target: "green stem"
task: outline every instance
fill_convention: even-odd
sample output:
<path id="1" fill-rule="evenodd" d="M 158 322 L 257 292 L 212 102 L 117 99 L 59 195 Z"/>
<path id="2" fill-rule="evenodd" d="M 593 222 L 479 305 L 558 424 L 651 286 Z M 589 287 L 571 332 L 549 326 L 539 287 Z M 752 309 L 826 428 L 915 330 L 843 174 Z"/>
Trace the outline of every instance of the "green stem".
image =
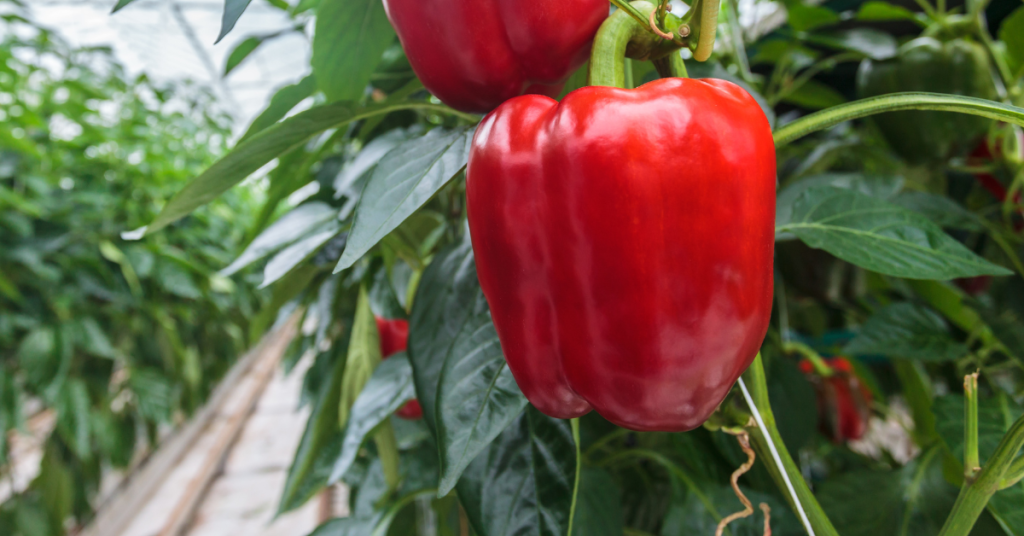
<path id="1" fill-rule="evenodd" d="M 784 341 L 782 344 L 783 351 L 790 353 L 798 353 L 806 358 L 813 366 L 817 374 L 823 377 L 830 377 L 835 373 L 815 350 L 802 343 L 794 341 Z"/>
<path id="2" fill-rule="evenodd" d="M 648 16 L 649 18 L 649 10 L 646 14 L 639 11 L 632 5 L 628 2 L 621 0 L 610 0 L 610 3 L 614 5 L 619 10 L 626 13 L 637 22 L 646 28 L 649 23 Z M 653 32 L 648 27 L 648 31 L 653 35 Z"/>
<path id="3" fill-rule="evenodd" d="M 798 467 L 790 455 L 779 433 L 769 401 L 766 377 L 761 358 L 759 354 L 743 376 L 753 402 L 762 418 L 764 428 L 746 423 L 742 423 L 750 435 L 753 447 L 761 459 L 765 461 L 765 466 L 789 503 L 794 512 L 800 511 L 794 502 L 781 470 L 784 470 L 789 480 L 814 532 L 818 536 L 838 536 L 837 532 L 804 480 Z M 774 458 L 769 443 L 769 439 L 775 446 L 784 467 L 780 470 L 776 463 L 768 462 Z"/>
<path id="4" fill-rule="evenodd" d="M 607 18 L 602 24 L 594 40 L 589 67 L 589 85 L 627 88 L 624 58 L 651 59 L 663 57 L 680 47 L 673 42 L 666 40 L 650 32 L 648 21 L 638 22 L 632 14 L 620 9 Z M 630 6 L 646 18 L 656 7 L 648 1 L 635 1 Z"/>
<path id="5" fill-rule="evenodd" d="M 995 452 L 973 482 L 965 482 L 952 509 L 938 536 L 966 536 L 971 530 L 993 494 L 999 490 L 1011 468 L 1011 464 L 1015 467 L 1014 459 L 1024 444 L 1024 416 L 1020 416 L 1000 442 Z"/>
<path id="6" fill-rule="evenodd" d="M 688 74 L 683 59 L 679 53 L 673 52 L 667 56 L 652 60 L 652 62 L 662 78 L 674 77 L 681 78 L 688 78 Z"/>
<path id="7" fill-rule="evenodd" d="M 570 421 L 573 436 L 576 448 L 576 471 L 573 491 L 570 510 L 570 516 L 568 525 L 567 536 L 572 536 L 573 532 L 573 526 L 577 504 L 581 477 L 582 465 L 582 461 L 580 437 L 580 427 L 578 418 L 572 418 Z"/>
<path id="8" fill-rule="evenodd" d="M 966 375 L 964 381 L 965 396 L 964 459 L 964 475 L 967 482 L 972 481 L 980 469 L 980 461 L 978 445 L 978 373 Z"/>
<path id="9" fill-rule="evenodd" d="M 1024 126 L 1024 109 L 983 99 L 969 97 L 920 92 L 910 92 L 885 95 L 856 101 L 833 107 L 805 116 L 782 127 L 775 131 L 774 136 L 776 147 L 783 146 L 810 133 L 827 128 L 842 122 L 885 112 L 904 110 L 931 110 L 957 112 L 981 116 Z"/>

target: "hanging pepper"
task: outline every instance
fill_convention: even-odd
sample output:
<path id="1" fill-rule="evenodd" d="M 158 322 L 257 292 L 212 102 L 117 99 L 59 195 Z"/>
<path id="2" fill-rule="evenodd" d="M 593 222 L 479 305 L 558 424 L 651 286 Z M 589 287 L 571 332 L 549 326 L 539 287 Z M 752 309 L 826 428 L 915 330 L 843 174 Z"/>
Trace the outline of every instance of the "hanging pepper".
<path id="1" fill-rule="evenodd" d="M 408 321 L 403 319 L 385 319 L 375 315 L 376 324 L 379 336 L 382 358 L 385 359 L 396 353 L 406 350 L 409 328 Z M 419 401 L 414 399 L 408 402 L 397 411 L 396 415 L 401 418 L 413 420 L 422 418 L 423 412 Z"/>
<path id="2" fill-rule="evenodd" d="M 569 76 L 586 61 L 593 36 L 610 11 L 606 0 L 384 0 L 385 10 L 398 35 L 412 68 L 428 90 L 447 105 L 466 112 L 487 113 L 509 98 L 530 93 L 557 96 Z"/>
<path id="3" fill-rule="evenodd" d="M 632 90 L 599 85 L 623 86 L 622 55 L 631 38 L 642 33 L 617 13 L 601 28 L 590 64 L 592 85 L 570 93 L 559 103 L 545 96 L 527 95 L 510 100 L 483 119 L 472 141 L 467 174 L 468 217 L 478 274 L 510 369 L 524 394 L 540 411 L 558 418 L 578 417 L 593 409 L 615 424 L 635 430 L 682 431 L 702 425 L 757 354 L 767 328 L 771 309 L 775 208 L 775 152 L 769 123 L 755 100 L 739 86 L 722 80 L 660 79 Z"/>
<path id="4" fill-rule="evenodd" d="M 862 439 L 867 430 L 867 425 L 871 415 L 870 405 L 872 401 L 871 392 L 855 373 L 850 362 L 845 357 L 835 357 L 824 361 L 830 370 L 830 374 L 826 376 L 818 373 L 811 362 L 805 359 L 800 362 L 800 369 L 814 384 L 817 394 L 820 418 L 819 427 L 822 433 L 838 444 L 846 441 Z"/>
<path id="5" fill-rule="evenodd" d="M 920 37 L 901 46 L 896 57 L 890 60 L 880 61 L 865 60 L 861 63 L 857 78 L 857 88 L 861 97 L 871 97 L 895 92 L 924 91 L 977 97 L 992 100 L 997 96 L 985 49 L 976 43 L 962 39 L 942 42 L 930 37 Z M 970 150 L 991 124 L 991 120 L 975 116 L 947 112 L 914 110 L 877 115 L 873 119 L 888 142 L 901 156 L 914 163 L 941 161 L 956 153 Z"/>

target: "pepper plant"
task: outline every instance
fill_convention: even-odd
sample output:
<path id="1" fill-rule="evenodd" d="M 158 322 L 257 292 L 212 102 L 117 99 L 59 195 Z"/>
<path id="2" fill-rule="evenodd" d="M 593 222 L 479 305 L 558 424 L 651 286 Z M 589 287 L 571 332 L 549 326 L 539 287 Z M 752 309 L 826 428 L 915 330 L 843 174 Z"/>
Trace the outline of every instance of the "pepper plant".
<path id="1" fill-rule="evenodd" d="M 1024 343 L 1020 189 L 1024 181 L 1024 41 L 1024 7 L 1011 0 L 975 0 L 962 7 L 920 0 L 915 10 L 889 3 L 771 4 L 787 16 L 766 33 L 758 23 L 743 25 L 735 1 L 653 2 L 403 0 L 272 1 L 313 28 L 311 75 L 280 90 L 233 149 L 174 196 L 143 232 L 154 235 L 270 163 L 268 198 L 250 232 L 254 239 L 225 273 L 259 262 L 274 293 L 269 309 L 303 307 L 305 321 L 289 357 L 313 359 L 303 389 L 311 414 L 283 491 L 279 511 L 294 509 L 337 481 L 350 486 L 350 516 L 326 522 L 312 534 L 571 535 L 779 534 L 1024 534 L 1024 410 Z M 384 360 L 376 319 L 408 319 L 407 349 Z M 249 2 L 226 0 L 223 31 L 229 31 Z M 415 397 L 423 420 L 394 419 L 392 415 Z M 308 195 L 298 203 L 284 201 L 300 189 Z"/>
<path id="2" fill-rule="evenodd" d="M 196 86 L 160 84 L 129 76 L 106 49 L 74 49 L 52 32 L 12 13 L 0 20 L 0 239 L 0 477 L 4 490 L 0 514 L 0 535 L 47 536 L 76 530 L 91 518 L 105 474 L 130 468 L 171 428 L 200 406 L 231 363 L 249 344 L 249 324 L 261 307 L 255 282 L 241 276 L 234 281 L 216 274 L 233 256 L 258 205 L 253 192 L 239 188 L 158 235 L 139 242 L 123 242 L 118 235 L 126 224 L 144 224 L 156 215 L 162 202 L 212 161 L 230 134 L 228 118 L 218 112 L 212 95 Z M 43 451 L 37 478 L 23 484 L 11 475 L 14 466 L 22 479 L 31 459 L 15 459 L 7 437 L 39 433 Z M 30 427 L 36 421 L 53 426 Z"/>

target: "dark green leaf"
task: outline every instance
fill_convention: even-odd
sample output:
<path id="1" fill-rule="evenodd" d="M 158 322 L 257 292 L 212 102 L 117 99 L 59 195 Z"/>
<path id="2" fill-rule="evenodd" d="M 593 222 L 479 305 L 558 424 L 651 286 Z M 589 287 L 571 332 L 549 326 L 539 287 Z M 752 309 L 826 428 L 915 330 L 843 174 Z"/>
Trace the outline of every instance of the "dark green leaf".
<path id="1" fill-rule="evenodd" d="M 112 13 L 115 13 L 123 8 L 136 1 L 137 0 L 118 0 L 117 4 L 116 4 L 112 10 Z"/>
<path id="2" fill-rule="evenodd" d="M 624 525 L 620 493 L 617 484 L 607 471 L 594 467 L 584 467 L 580 479 L 579 492 L 573 525 L 572 536 L 622 536 Z"/>
<path id="3" fill-rule="evenodd" d="M 338 422 L 344 426 L 347 422 L 351 411 L 356 401 L 375 369 L 382 360 L 379 335 L 374 318 L 365 289 L 360 288 L 355 315 L 352 325 L 348 348 L 346 368 L 342 382 L 338 416 Z"/>
<path id="4" fill-rule="evenodd" d="M 854 28 L 838 31 L 811 35 L 807 38 L 810 42 L 841 50 L 858 53 L 868 58 L 876 60 L 882 60 L 894 57 L 897 51 L 898 44 L 895 38 L 889 34 L 872 28 Z"/>
<path id="5" fill-rule="evenodd" d="M 768 388 L 769 399 L 775 414 L 778 428 L 783 440 L 790 451 L 796 452 L 813 437 L 817 429 L 819 415 L 814 387 L 791 360 L 779 358 L 771 361 Z"/>
<path id="6" fill-rule="evenodd" d="M 457 487 L 458 496 L 474 529 L 479 534 L 490 536 L 534 535 L 539 536 L 563 536 L 567 533 L 576 466 L 574 441 L 568 421 L 562 421 L 545 416 L 531 406 L 488 447 L 466 470 Z"/>
<path id="7" fill-rule="evenodd" d="M 439 497 L 445 495 L 454 488 L 462 472 L 484 448 L 519 416 L 528 403 L 518 386 L 504 359 L 499 340 L 481 292 L 471 316 L 455 338 L 444 359 L 437 390 L 436 427 L 441 466 L 441 478 L 438 488 Z M 475 272 L 465 274 L 476 279 Z"/>
<path id="8" fill-rule="evenodd" d="M 220 32 L 215 43 L 219 43 L 233 28 L 237 21 L 248 6 L 252 0 L 225 0 L 224 10 L 222 18 L 222 23 Z"/>
<path id="9" fill-rule="evenodd" d="M 299 83 L 284 86 L 275 93 L 266 109 L 257 116 L 239 141 L 239 143 L 251 137 L 258 132 L 278 122 L 302 101 L 312 96 L 316 89 L 316 78 L 310 75 L 305 77 Z"/>
<path id="10" fill-rule="evenodd" d="M 230 276 L 252 263 L 306 236 L 311 232 L 336 218 L 338 213 L 337 209 L 321 202 L 312 202 L 296 207 L 271 225 L 253 240 L 237 259 L 219 273 L 224 276 Z"/>
<path id="11" fill-rule="evenodd" d="M 457 337 L 472 318 L 474 305 L 478 303 L 480 293 L 471 246 L 467 233 L 462 240 L 438 253 L 423 273 L 414 301 L 411 315 L 408 351 L 412 365 L 417 397 L 424 411 L 424 418 L 432 431 L 436 429 L 435 417 L 437 402 L 437 388 L 447 352 Z"/>
<path id="12" fill-rule="evenodd" d="M 288 273 L 306 259 L 313 255 L 317 250 L 340 232 L 341 224 L 333 219 L 308 232 L 307 236 L 282 250 L 269 261 L 264 270 L 264 278 L 260 288 L 268 286 Z"/>
<path id="13" fill-rule="evenodd" d="M 242 62 L 264 42 L 265 37 L 253 36 L 246 39 L 239 44 L 235 48 L 228 57 L 224 71 L 224 76 L 226 76 Z"/>
<path id="14" fill-rule="evenodd" d="M 981 275 L 1008 275 L 1012 272 L 981 258 L 947 235 L 927 218 L 899 207 L 850 190 L 823 186 L 808 188 L 794 202 L 791 222 L 778 230 L 792 232 L 811 247 L 823 249 L 848 262 L 882 274 L 917 279 L 948 279 Z"/>
<path id="15" fill-rule="evenodd" d="M 876 0 L 872 0 L 862 4 L 859 9 L 857 15 L 857 20 L 866 21 L 879 21 L 906 20 L 919 21 L 918 16 L 907 8 L 882 1 Z"/>
<path id="16" fill-rule="evenodd" d="M 743 506 L 729 486 L 702 485 L 700 491 L 705 497 L 703 501 L 695 492 L 686 490 L 682 485 L 674 480 L 672 501 L 664 522 L 661 535 L 670 536 L 699 535 L 714 535 L 719 519 L 709 512 L 707 503 L 713 505 L 716 511 L 723 516 L 742 510 Z M 771 509 L 771 522 L 772 534 L 776 536 L 801 536 L 805 534 L 801 524 L 785 503 L 771 495 L 741 488 L 755 507 L 754 515 L 730 523 L 728 531 L 734 536 L 763 536 L 764 519 L 759 506 L 762 502 L 768 504 Z"/>
<path id="17" fill-rule="evenodd" d="M 408 129 L 395 129 L 377 137 L 365 145 L 353 159 L 347 162 L 333 183 L 336 199 L 343 196 L 354 197 L 358 196 L 365 185 L 365 181 L 359 182 L 359 179 L 369 172 L 397 145 L 422 132 L 421 128 L 415 126 Z"/>
<path id="18" fill-rule="evenodd" d="M 839 16 L 835 11 L 823 6 L 815 6 L 799 3 L 794 3 L 788 7 L 788 22 L 793 29 L 799 31 L 807 31 L 818 27 L 830 25 L 839 22 Z"/>
<path id="19" fill-rule="evenodd" d="M 415 396 L 412 380 L 412 369 L 406 354 L 403 352 L 389 357 L 376 368 L 353 405 L 346 426 L 341 453 L 333 467 L 329 482 L 336 482 L 348 471 L 355 460 L 359 449 L 369 434 L 404 404 Z"/>
<path id="20" fill-rule="evenodd" d="M 923 215 L 941 227 L 977 231 L 984 230 L 984 221 L 978 216 L 971 212 L 955 201 L 945 196 L 923 192 L 906 191 L 901 193 L 892 199 L 893 203 Z"/>
<path id="21" fill-rule="evenodd" d="M 808 110 L 818 110 L 846 103 L 846 99 L 841 93 L 827 85 L 812 79 L 806 81 L 794 90 L 785 93 L 782 99 L 785 102 L 799 106 Z"/>
<path id="22" fill-rule="evenodd" d="M 365 89 L 384 52 L 395 39 L 394 32 L 386 16 L 383 4 L 380 0 L 321 0 L 317 12 L 312 61 L 314 75 L 320 88 L 330 101 L 359 100 L 363 95 Z"/>
<path id="23" fill-rule="evenodd" d="M 903 186 L 903 179 L 896 176 L 877 175 L 858 173 L 827 173 L 803 178 L 787 185 L 778 194 L 776 204 L 776 226 L 782 226 L 791 222 L 793 206 L 798 197 L 809 188 L 817 186 L 832 186 L 838 188 L 853 190 L 863 194 L 885 200 L 890 199 L 898 193 Z"/>
<path id="24" fill-rule="evenodd" d="M 1019 6 L 1013 12 L 1002 21 L 998 32 L 999 38 L 1005 45 L 1006 51 L 1012 63 L 1011 67 L 1017 76 L 1024 74 L 1024 6 Z"/>
<path id="25" fill-rule="evenodd" d="M 988 504 L 988 510 L 997 520 L 1008 536 L 1024 536 L 1024 507 L 1024 488 L 1019 483 L 1011 487 L 1000 491 L 993 495 Z"/>
<path id="26" fill-rule="evenodd" d="M 405 142 L 392 149 L 375 169 L 363 192 L 346 248 L 335 271 L 339 271 L 349 267 L 379 241 L 396 228 L 426 202 L 466 165 L 474 129 L 460 128 L 453 130 L 435 129 L 420 138 Z"/>
<path id="27" fill-rule="evenodd" d="M 916 535 L 937 534 L 956 498 L 957 489 L 944 481 L 941 468 L 941 457 L 938 451 L 933 450 L 898 470 L 886 472 L 857 471 L 845 473 L 826 482 L 817 494 L 822 506 L 842 536 Z"/>
<path id="28" fill-rule="evenodd" d="M 890 305 L 878 311 L 862 325 L 856 337 L 842 351 L 852 355 L 880 354 L 888 356 L 931 361 L 948 361 L 966 355 L 968 351 L 966 346 L 955 341 L 950 334 L 943 318 L 932 310 L 920 305 L 904 302 Z"/>
<path id="29" fill-rule="evenodd" d="M 443 106 L 419 102 L 388 103 L 363 107 L 347 102 L 338 102 L 307 110 L 265 129 L 239 144 L 235 148 L 182 189 L 168 202 L 158 216 L 148 227 L 126 234 L 126 238 L 135 238 L 142 234 L 155 232 L 211 201 L 272 160 L 303 143 L 312 136 L 329 128 L 340 127 L 361 119 L 400 110 L 420 108 L 442 113 L 456 113 Z"/>

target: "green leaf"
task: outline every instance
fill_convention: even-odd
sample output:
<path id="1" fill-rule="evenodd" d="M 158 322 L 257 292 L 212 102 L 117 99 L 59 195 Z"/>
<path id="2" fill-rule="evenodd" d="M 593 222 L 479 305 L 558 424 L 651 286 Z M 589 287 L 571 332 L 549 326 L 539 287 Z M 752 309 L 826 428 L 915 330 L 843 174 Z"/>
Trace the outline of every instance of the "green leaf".
<path id="1" fill-rule="evenodd" d="M 332 219 L 311 231 L 307 236 L 282 250 L 268 262 L 264 270 L 264 278 L 260 288 L 265 288 L 285 275 L 316 252 L 320 247 L 336 236 L 341 230 L 341 225 L 337 220 Z"/>
<path id="2" fill-rule="evenodd" d="M 354 403 L 346 426 L 341 453 L 333 467 L 329 482 L 336 482 L 348 471 L 355 460 L 359 449 L 368 435 L 410 399 L 414 398 L 415 392 L 412 380 L 412 369 L 406 354 L 402 352 L 394 355 L 382 362 L 374 371 Z"/>
<path id="3" fill-rule="evenodd" d="M 277 157 L 302 144 L 312 136 L 329 128 L 341 127 L 355 121 L 400 110 L 420 109 L 469 117 L 444 106 L 420 102 L 407 102 L 378 104 L 362 107 L 349 102 L 339 102 L 312 108 L 265 129 L 242 142 L 176 194 L 166 205 L 154 221 L 147 227 L 127 234 L 133 239 L 140 234 L 152 233 L 187 215 L 197 208 L 208 203 Z"/>
<path id="4" fill-rule="evenodd" d="M 853 191 L 826 186 L 807 188 L 794 202 L 791 222 L 777 230 L 792 232 L 811 247 L 823 249 L 848 262 L 882 274 L 915 279 L 948 279 L 981 275 L 1011 275 L 1010 271 L 979 257 L 949 236 L 925 217 L 896 206 Z"/>
<path id="5" fill-rule="evenodd" d="M 362 188 L 365 187 L 365 181 L 360 184 L 359 180 L 368 172 L 372 171 L 385 156 L 399 144 L 418 134 L 422 131 L 417 125 L 406 129 L 394 129 L 376 137 L 364 146 L 354 158 L 347 162 L 335 179 L 333 184 L 336 199 L 343 196 L 354 197 L 360 196 Z"/>
<path id="6" fill-rule="evenodd" d="M 239 143 L 279 121 L 302 101 L 312 96 L 316 90 L 316 78 L 310 74 L 297 83 L 282 87 L 273 95 L 267 108 L 256 117 L 245 133 L 240 139 Z"/>
<path id="7" fill-rule="evenodd" d="M 90 440 L 90 410 L 92 406 L 86 385 L 82 379 L 72 378 L 65 383 L 59 393 L 59 399 L 57 403 L 58 414 L 57 423 L 58 429 L 66 442 L 71 448 L 79 459 L 88 460 L 92 458 L 92 452 Z"/>
<path id="8" fill-rule="evenodd" d="M 623 515 L 620 492 L 616 483 L 607 471 L 594 467 L 584 467 L 581 474 L 577 507 L 571 536 L 622 536 L 624 527 Z"/>
<path id="9" fill-rule="evenodd" d="M 117 4 L 116 4 L 112 10 L 112 14 L 117 12 L 137 0 L 118 0 Z"/>
<path id="10" fill-rule="evenodd" d="M 1024 504 L 1024 487 L 1018 484 L 995 493 L 991 498 L 988 504 L 988 510 L 997 520 L 1008 536 L 1024 536 L 1024 508 L 1020 507 Z"/>
<path id="11" fill-rule="evenodd" d="M 351 411 L 360 394 L 370 378 L 374 370 L 382 360 L 379 335 L 377 331 L 376 324 L 369 302 L 366 288 L 360 288 L 348 349 L 346 368 L 342 384 L 338 415 L 338 421 L 340 425 L 346 425 Z"/>
<path id="12" fill-rule="evenodd" d="M 840 50 L 857 53 L 875 60 L 882 60 L 894 57 L 897 51 L 898 43 L 892 35 L 872 28 L 854 28 L 832 32 L 812 34 L 806 38 L 809 42 Z"/>
<path id="13" fill-rule="evenodd" d="M 1024 408 L 1004 398 L 980 398 L 979 403 L 978 443 L 980 460 L 983 465 L 995 451 L 1000 441 L 1014 421 L 1024 412 Z M 932 409 L 936 417 L 936 429 L 959 464 L 963 464 L 964 422 L 964 397 L 959 394 L 951 394 L 938 397 L 934 400 Z"/>
<path id="14" fill-rule="evenodd" d="M 438 485 L 438 495 L 443 496 L 454 488 L 461 474 L 477 455 L 520 415 L 528 403 L 518 386 L 504 359 L 499 340 L 481 291 L 473 308 L 473 312 L 455 338 L 445 356 L 437 389 L 436 426 L 441 465 L 441 479 Z M 475 272 L 464 272 L 465 276 L 476 280 Z"/>
<path id="15" fill-rule="evenodd" d="M 933 449 L 899 470 L 886 472 L 858 471 L 844 473 L 825 482 L 817 494 L 825 510 L 842 536 L 876 536 L 880 535 L 911 536 L 937 534 L 956 499 L 957 489 L 944 481 L 939 451 Z"/>
<path id="16" fill-rule="evenodd" d="M 1005 45 L 1007 54 L 1012 61 L 1012 68 L 1017 76 L 1024 74 L 1024 6 L 1020 6 L 1002 21 L 998 34 L 999 38 Z"/>
<path id="17" fill-rule="evenodd" d="M 490 445 L 467 469 L 458 483 L 457 492 L 471 525 L 478 534 L 489 536 L 535 535 L 540 536 L 562 536 L 567 535 L 576 467 L 575 446 L 569 422 L 546 417 L 531 406 Z"/>
<path id="18" fill-rule="evenodd" d="M 901 193 L 892 199 L 893 203 L 923 215 L 941 227 L 977 231 L 984 230 L 984 222 L 980 217 L 946 196 L 924 192 L 908 191 Z"/>
<path id="19" fill-rule="evenodd" d="M 662 535 L 714 535 L 719 519 L 708 511 L 708 507 L 695 493 L 689 492 L 674 478 L 672 500 L 663 525 Z M 763 536 L 764 517 L 759 508 L 761 502 L 768 504 L 771 509 L 771 522 L 772 534 L 776 536 L 801 536 L 806 534 L 798 520 L 787 505 L 774 496 L 740 487 L 756 509 L 754 515 L 729 523 L 728 532 L 735 536 Z M 703 484 L 701 488 L 710 504 L 723 516 L 743 509 L 743 505 L 729 486 Z"/>
<path id="20" fill-rule="evenodd" d="M 253 240 L 237 259 L 229 265 L 218 273 L 223 276 L 230 276 L 252 263 L 306 236 L 312 231 L 337 218 L 338 210 L 323 202 L 311 202 L 299 206 L 289 212 L 272 224 Z"/>
<path id="21" fill-rule="evenodd" d="M 53 329 L 47 326 L 35 329 L 23 338 L 17 349 L 18 362 L 21 368 L 26 372 L 31 383 L 41 385 L 48 380 L 55 371 L 57 354 L 57 338 Z"/>
<path id="22" fill-rule="evenodd" d="M 818 110 L 842 104 L 846 102 L 846 98 L 836 90 L 818 81 L 812 79 L 806 81 L 796 89 L 784 94 L 782 100 L 788 103 L 793 104 L 809 110 Z"/>
<path id="23" fill-rule="evenodd" d="M 880 21 L 907 20 L 918 21 L 919 19 L 915 13 L 904 7 L 877 0 L 872 0 L 862 4 L 859 9 L 857 15 L 857 20 L 866 21 Z"/>
<path id="24" fill-rule="evenodd" d="M 225 0 L 221 29 L 215 43 L 219 43 L 233 28 L 239 18 L 251 2 L 251 0 Z"/>
<path id="25" fill-rule="evenodd" d="M 829 186 L 856 191 L 866 195 L 885 200 L 892 198 L 902 189 L 904 181 L 901 177 L 860 173 L 827 173 L 818 175 L 810 176 L 788 184 L 777 194 L 776 207 L 776 227 L 789 224 L 792 219 L 793 206 L 799 196 L 808 189 L 817 186 Z"/>
<path id="26" fill-rule="evenodd" d="M 263 43 L 265 39 L 264 37 L 253 36 L 244 40 L 236 46 L 229 56 L 227 60 L 223 75 L 226 76 L 233 70 Z"/>
<path id="27" fill-rule="evenodd" d="M 402 143 L 387 153 L 374 171 L 363 192 L 346 248 L 336 268 L 336 272 L 349 267 L 379 241 L 396 228 L 426 202 L 467 164 L 473 128 L 460 128 L 455 130 L 435 129 L 419 138 Z"/>
<path id="28" fill-rule="evenodd" d="M 347 365 L 341 350 L 347 345 L 337 344 L 332 348 L 330 357 L 332 361 L 329 379 L 322 384 L 287 476 L 278 509 L 278 514 L 291 510 L 300 506 L 327 484 L 330 466 L 326 466 L 326 471 L 320 471 L 318 460 L 323 458 L 323 453 L 330 454 L 338 452 L 333 445 L 340 447 L 340 429 L 338 421 L 338 412 L 343 376 Z M 333 455 L 329 463 L 334 461 Z"/>
<path id="29" fill-rule="evenodd" d="M 826 7 L 795 3 L 787 7 L 788 15 L 787 21 L 792 28 L 798 32 L 810 30 L 819 27 L 834 24 L 840 21 L 839 15 L 834 11 Z"/>
<path id="30" fill-rule="evenodd" d="M 471 245 L 466 232 L 461 240 L 438 253 L 423 274 L 416 293 L 411 314 L 408 352 L 412 366 L 417 397 L 424 411 L 424 418 L 432 431 L 436 429 L 437 386 L 448 350 L 473 316 L 474 305 L 478 303 L 480 292 L 476 274 Z"/>
<path id="31" fill-rule="evenodd" d="M 387 18 L 383 4 L 380 0 L 321 0 L 317 12 L 312 59 L 313 72 L 321 89 L 330 101 L 359 100 L 363 95 L 364 91 L 384 52 L 395 39 L 394 32 Z"/>
<path id="32" fill-rule="evenodd" d="M 856 337 L 843 349 L 844 353 L 855 355 L 877 354 L 893 357 L 934 361 L 948 361 L 956 359 L 967 354 L 968 348 L 952 338 L 942 317 L 930 309 L 920 305 L 904 302 L 890 305 L 878 311 L 862 325 Z"/>
<path id="33" fill-rule="evenodd" d="M 769 400 L 777 419 L 776 424 L 787 448 L 791 451 L 798 452 L 815 434 L 819 420 L 816 394 L 813 386 L 799 370 L 792 360 L 781 358 L 771 360 L 768 387 Z"/>

